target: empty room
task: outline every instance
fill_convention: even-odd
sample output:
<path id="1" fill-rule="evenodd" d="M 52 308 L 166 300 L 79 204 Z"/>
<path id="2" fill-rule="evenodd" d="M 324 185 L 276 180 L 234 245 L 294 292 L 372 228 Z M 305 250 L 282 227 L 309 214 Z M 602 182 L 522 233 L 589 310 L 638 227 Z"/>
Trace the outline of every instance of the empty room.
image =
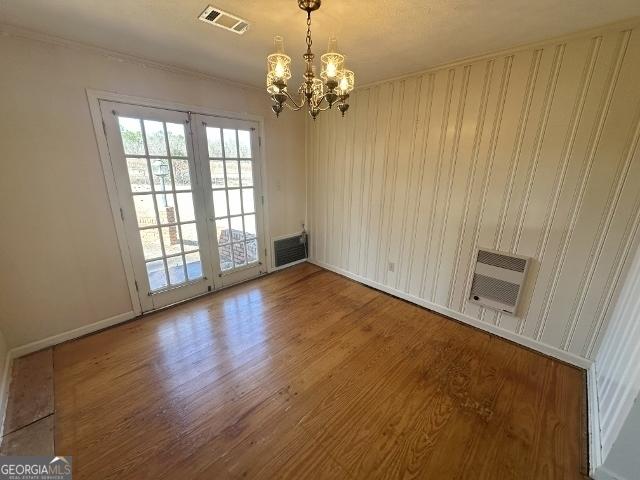
<path id="1" fill-rule="evenodd" d="M 0 480 L 213 479 L 337 479 L 640 480 L 640 2 L 636 0 L 244 0 L 0 0 Z"/>

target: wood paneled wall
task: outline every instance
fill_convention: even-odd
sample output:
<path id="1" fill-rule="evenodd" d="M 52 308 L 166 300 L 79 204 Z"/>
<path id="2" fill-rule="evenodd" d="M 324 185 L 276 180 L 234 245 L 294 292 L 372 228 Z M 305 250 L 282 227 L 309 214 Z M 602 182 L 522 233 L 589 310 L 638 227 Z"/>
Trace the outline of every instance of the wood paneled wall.
<path id="1" fill-rule="evenodd" d="M 624 286 L 612 314 L 611 324 L 607 331 L 596 359 L 596 367 L 599 413 L 602 449 L 602 457 L 605 461 L 635 402 L 639 407 L 640 382 L 640 250 L 638 250 Z M 637 441 L 633 448 L 637 449 Z"/>
<path id="2" fill-rule="evenodd" d="M 632 243 L 637 235 L 640 207 L 640 81 L 640 31 L 635 27 L 619 27 L 597 33 L 503 53 L 355 90 L 347 117 L 329 111 L 307 125 L 308 210 L 312 260 L 324 266 L 396 292 L 409 299 L 534 346 L 571 361 L 593 358 Z M 528 255 L 534 259 L 518 316 L 497 313 L 466 302 L 477 246 Z"/>

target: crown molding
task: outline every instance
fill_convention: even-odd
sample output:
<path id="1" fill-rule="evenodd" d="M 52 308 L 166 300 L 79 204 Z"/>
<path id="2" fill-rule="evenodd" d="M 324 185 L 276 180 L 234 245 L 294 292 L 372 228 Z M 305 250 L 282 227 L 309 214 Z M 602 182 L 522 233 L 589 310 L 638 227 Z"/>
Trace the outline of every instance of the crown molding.
<path id="1" fill-rule="evenodd" d="M 592 36 L 597 36 L 609 32 L 618 30 L 620 31 L 631 30 L 640 26 L 640 17 L 633 17 L 622 20 L 587 29 L 580 30 L 575 32 L 538 41 L 525 43 L 503 49 L 490 51 L 482 54 L 474 55 L 443 63 L 434 66 L 408 73 L 403 74 L 386 79 L 370 82 L 355 88 L 355 90 L 364 89 L 383 84 L 389 83 L 442 70 L 470 64 L 476 62 L 513 54 L 527 49 L 543 47 L 576 39 Z"/>
<path id="2" fill-rule="evenodd" d="M 127 63 L 147 68 L 152 68 L 176 74 L 198 78 L 228 85 L 243 89 L 255 91 L 262 91 L 261 87 L 214 76 L 210 74 L 196 70 L 156 61 L 150 59 L 92 45 L 77 41 L 55 36 L 5 23 L 0 23 L 0 36 L 5 37 L 11 37 L 29 40 L 85 52 L 104 57 L 110 60 L 115 60 L 122 63 Z"/>

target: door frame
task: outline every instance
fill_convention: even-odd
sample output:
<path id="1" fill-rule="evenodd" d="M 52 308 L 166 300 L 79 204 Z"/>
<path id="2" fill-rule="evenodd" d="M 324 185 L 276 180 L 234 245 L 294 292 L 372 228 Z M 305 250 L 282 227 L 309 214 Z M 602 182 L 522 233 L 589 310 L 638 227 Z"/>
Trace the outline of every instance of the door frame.
<path id="1" fill-rule="evenodd" d="M 264 199 L 263 214 L 263 225 L 265 242 L 272 244 L 271 239 L 269 218 L 268 177 L 266 167 L 266 154 L 264 128 L 264 117 L 257 115 L 233 112 L 213 108 L 183 104 L 176 102 L 153 99 L 145 97 L 135 96 L 100 90 L 86 89 L 87 97 L 100 159 L 111 211 L 132 306 L 136 315 L 142 315 L 142 307 L 135 281 L 132 255 L 127 240 L 124 223 L 121 214 L 121 207 L 116 182 L 100 107 L 100 100 L 160 109 L 180 111 L 195 114 L 200 114 L 236 120 L 252 121 L 258 123 L 259 128 L 258 132 L 259 140 L 257 160 L 260 164 L 260 178 L 262 186 Z M 267 247 L 267 252 L 264 266 L 267 272 L 271 272 L 271 249 Z"/>

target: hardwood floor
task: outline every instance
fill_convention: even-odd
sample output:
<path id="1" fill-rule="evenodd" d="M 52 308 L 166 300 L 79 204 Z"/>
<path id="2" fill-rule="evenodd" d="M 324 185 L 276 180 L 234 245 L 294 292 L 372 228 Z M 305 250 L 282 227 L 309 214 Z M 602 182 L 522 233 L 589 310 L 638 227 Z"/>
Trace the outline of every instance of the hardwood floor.
<path id="1" fill-rule="evenodd" d="M 73 456 L 75 479 L 350 478 L 493 479 L 569 479 L 584 478 L 584 373 L 579 370 L 369 288 L 307 263 L 54 348 L 56 454 Z"/>

